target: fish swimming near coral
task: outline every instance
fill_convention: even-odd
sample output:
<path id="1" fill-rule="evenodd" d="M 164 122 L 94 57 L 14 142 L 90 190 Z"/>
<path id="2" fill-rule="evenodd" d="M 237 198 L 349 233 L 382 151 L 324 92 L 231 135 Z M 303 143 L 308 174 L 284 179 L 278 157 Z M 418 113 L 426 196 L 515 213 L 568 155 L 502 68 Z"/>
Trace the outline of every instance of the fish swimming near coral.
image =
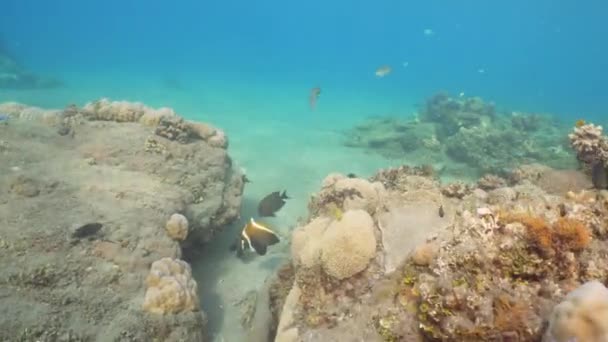
<path id="1" fill-rule="evenodd" d="M 375 71 L 375 75 L 380 78 L 384 77 L 391 73 L 392 72 L 392 68 L 390 66 L 386 65 L 380 67 Z"/>
<path id="2" fill-rule="evenodd" d="M 267 251 L 268 246 L 278 243 L 280 240 L 279 236 L 269 228 L 257 222 L 252 217 L 242 230 L 240 235 L 234 243 L 229 247 L 232 251 L 236 250 L 237 256 L 241 257 L 247 249 L 260 255 L 265 255 Z"/>
<path id="3" fill-rule="evenodd" d="M 594 188 L 599 190 L 608 189 L 608 177 L 606 168 L 602 162 L 599 161 L 592 164 L 591 169 L 591 177 L 592 183 Z"/>
<path id="4" fill-rule="evenodd" d="M 316 109 L 317 101 L 321 93 L 321 88 L 319 87 L 315 87 L 311 89 L 309 96 L 309 103 L 311 110 L 315 110 Z"/>
<path id="5" fill-rule="evenodd" d="M 278 191 L 276 191 L 266 196 L 259 202 L 258 209 L 258 214 L 262 217 L 274 217 L 276 212 L 282 208 L 286 202 L 285 200 L 291 198 L 286 195 L 286 190 L 281 193 Z"/>

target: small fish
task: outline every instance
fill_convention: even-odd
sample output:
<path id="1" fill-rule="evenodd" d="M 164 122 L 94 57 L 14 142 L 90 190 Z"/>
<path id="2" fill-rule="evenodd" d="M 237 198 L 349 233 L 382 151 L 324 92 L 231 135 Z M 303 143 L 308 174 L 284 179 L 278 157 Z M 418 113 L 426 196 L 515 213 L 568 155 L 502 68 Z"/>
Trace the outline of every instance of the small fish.
<path id="1" fill-rule="evenodd" d="M 265 255 L 267 251 L 268 246 L 278 243 L 280 239 L 278 235 L 270 229 L 257 222 L 252 217 L 249 222 L 246 224 L 237 240 L 230 246 L 230 250 L 236 250 L 238 258 L 242 256 L 247 249 L 260 255 Z"/>
<path id="2" fill-rule="evenodd" d="M 321 88 L 319 87 L 315 87 L 310 90 L 309 99 L 309 103 L 311 110 L 315 110 L 316 109 L 317 101 L 321 93 Z"/>
<path id="3" fill-rule="evenodd" d="M 348 173 L 347 176 L 349 178 L 357 178 L 357 175 L 353 173 Z"/>
<path id="4" fill-rule="evenodd" d="M 286 202 L 284 201 L 291 198 L 286 195 L 286 190 L 281 193 L 278 191 L 276 191 L 266 196 L 259 202 L 258 209 L 258 214 L 262 217 L 270 217 L 268 216 L 274 217 L 276 212 L 282 208 Z"/>
<path id="5" fill-rule="evenodd" d="M 600 190 L 607 189 L 608 187 L 607 171 L 604 165 L 601 161 L 599 161 L 592 164 L 591 169 L 591 177 L 592 183 L 594 188 Z"/>
<path id="6" fill-rule="evenodd" d="M 392 68 L 390 66 L 386 65 L 379 67 L 375 72 L 375 74 L 376 76 L 381 78 L 386 76 L 392 72 Z"/>
<path id="7" fill-rule="evenodd" d="M 439 217 L 443 218 L 445 214 L 445 212 L 443 206 L 444 205 L 440 205 L 438 211 L 438 213 Z"/>
<path id="8" fill-rule="evenodd" d="M 79 239 L 89 237 L 94 235 L 104 226 L 100 223 L 94 222 L 95 223 L 90 223 L 83 225 L 79 227 L 73 232 L 72 237 L 75 238 Z"/>
<path id="9" fill-rule="evenodd" d="M 245 174 L 244 175 L 243 173 L 242 178 L 243 183 L 251 183 L 251 182 Z"/>
<path id="10" fill-rule="evenodd" d="M 559 215 L 562 217 L 566 216 L 567 212 L 567 209 L 564 203 L 561 203 L 558 205 Z"/>
<path id="11" fill-rule="evenodd" d="M 429 28 L 423 30 L 423 34 L 426 36 L 431 36 L 435 34 L 434 30 L 433 30 Z"/>
<path id="12" fill-rule="evenodd" d="M 578 128 L 582 127 L 586 123 L 584 119 L 580 119 L 575 122 L 575 126 Z"/>

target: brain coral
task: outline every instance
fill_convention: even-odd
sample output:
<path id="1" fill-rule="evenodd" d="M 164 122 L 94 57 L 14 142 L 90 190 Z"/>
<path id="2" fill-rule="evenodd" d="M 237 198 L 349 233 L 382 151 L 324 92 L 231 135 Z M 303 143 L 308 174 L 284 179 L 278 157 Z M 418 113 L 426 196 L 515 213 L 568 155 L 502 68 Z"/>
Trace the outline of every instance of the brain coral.
<path id="1" fill-rule="evenodd" d="M 376 251 L 376 239 L 374 233 L 374 222 L 370 215 L 364 210 L 350 210 L 345 213 L 341 220 L 337 220 L 332 222 L 324 233 L 322 238 L 321 247 L 321 258 L 322 266 L 326 273 L 338 279 L 344 279 L 352 276 L 364 270 L 374 256 Z"/>
<path id="2" fill-rule="evenodd" d="M 585 341 L 608 341 L 608 289 L 601 283 L 597 281 L 590 281 L 568 294 L 564 301 L 557 305 L 554 309 L 551 316 L 548 330 L 546 340 L 550 342 Z"/>
<path id="3" fill-rule="evenodd" d="M 156 261 L 152 264 L 150 272 L 146 280 L 147 288 L 144 300 L 143 307 L 144 311 L 161 314 L 172 314 L 189 311 L 197 311 L 199 308 L 198 289 L 196 281 L 192 278 L 191 269 L 188 263 L 178 259 L 165 258 Z"/>

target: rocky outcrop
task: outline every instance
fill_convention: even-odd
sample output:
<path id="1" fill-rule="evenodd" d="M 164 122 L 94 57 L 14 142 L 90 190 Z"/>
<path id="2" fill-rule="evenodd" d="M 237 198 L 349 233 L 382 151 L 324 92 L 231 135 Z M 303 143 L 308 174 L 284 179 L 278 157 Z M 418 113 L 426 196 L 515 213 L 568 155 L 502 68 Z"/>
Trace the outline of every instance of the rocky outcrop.
<path id="1" fill-rule="evenodd" d="M 8 309 L 0 319 L 0 340 L 95 340 L 100 339 L 134 341 L 200 341 L 204 339 L 205 314 L 199 310 L 194 280 L 189 277 L 189 266 L 181 261 L 182 247 L 207 241 L 225 224 L 237 218 L 243 189 L 242 176 L 233 166 L 225 148 L 227 141 L 224 134 L 207 124 L 201 129 L 184 140 L 171 135 L 158 135 L 159 128 L 170 133 L 173 124 L 191 127 L 199 124 L 184 120 L 169 110 L 154 110 L 143 106 L 120 102 L 108 107 L 119 108 L 119 113 L 104 120 L 82 108 L 71 106 L 63 110 L 46 110 L 13 103 L 0 105 L 0 112 L 10 115 L 8 123 L 0 126 L 0 224 L 3 228 L 0 238 L 0 264 L 3 271 L 0 277 L 0 306 Z M 168 266 L 160 273 L 158 260 L 169 260 L 178 268 Z M 143 115 L 127 114 L 138 108 L 143 108 Z M 224 143 L 211 143 L 212 137 L 220 137 Z M 129 119 L 115 119 L 123 114 Z"/>

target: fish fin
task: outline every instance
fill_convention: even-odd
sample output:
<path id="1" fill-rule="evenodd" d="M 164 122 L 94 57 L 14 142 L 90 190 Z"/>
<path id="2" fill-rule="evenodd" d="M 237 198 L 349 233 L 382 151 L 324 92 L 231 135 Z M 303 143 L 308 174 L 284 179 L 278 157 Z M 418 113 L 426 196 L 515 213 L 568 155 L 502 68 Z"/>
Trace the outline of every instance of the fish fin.
<path id="1" fill-rule="evenodd" d="M 261 246 L 257 246 L 259 247 L 257 248 L 254 247 L 256 252 L 258 252 L 259 255 L 266 255 L 266 251 L 268 248 L 266 246 L 262 245 Z"/>
<path id="2" fill-rule="evenodd" d="M 284 199 L 289 199 L 291 198 L 287 196 L 286 191 L 285 189 L 281 195 L 281 198 Z"/>

